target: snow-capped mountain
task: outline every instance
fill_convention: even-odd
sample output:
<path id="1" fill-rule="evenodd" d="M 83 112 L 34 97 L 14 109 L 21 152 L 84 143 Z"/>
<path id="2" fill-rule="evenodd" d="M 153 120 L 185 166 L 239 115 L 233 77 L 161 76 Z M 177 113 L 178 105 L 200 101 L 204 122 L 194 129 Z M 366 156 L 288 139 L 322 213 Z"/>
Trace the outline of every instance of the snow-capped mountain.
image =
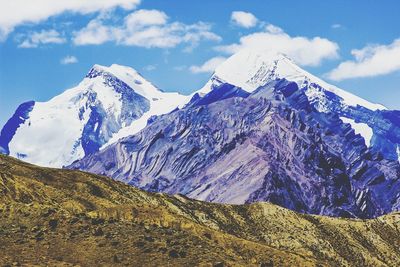
<path id="1" fill-rule="evenodd" d="M 318 102 L 318 111 L 328 111 L 332 103 L 328 101 L 326 92 L 331 92 L 339 97 L 339 102 L 344 106 L 362 106 L 371 110 L 386 109 L 383 105 L 374 104 L 325 82 L 297 66 L 292 60 L 283 54 L 271 51 L 261 51 L 245 49 L 233 55 L 217 68 L 211 80 L 211 83 L 215 79 L 237 86 L 249 92 L 252 92 L 261 86 L 272 80 L 279 79 L 285 79 L 296 83 L 299 88 L 314 84 L 316 86 L 310 86 L 306 92 L 307 96 L 311 102 Z M 204 91 L 209 86 L 209 82 L 203 89 Z"/>
<path id="2" fill-rule="evenodd" d="M 343 121 L 350 124 L 355 131 L 363 137 L 367 146 L 384 154 L 391 159 L 400 159 L 400 133 L 398 129 L 392 127 L 393 124 L 399 126 L 399 111 L 387 111 L 387 108 L 382 105 L 369 102 L 335 86 L 327 83 L 297 66 L 293 61 L 283 54 L 270 51 L 265 51 L 249 50 L 245 49 L 234 55 L 228 59 L 218 67 L 210 80 L 199 92 L 206 93 L 210 92 L 213 87 L 226 83 L 234 85 L 241 88 L 250 93 L 272 80 L 283 79 L 296 83 L 298 87 L 302 89 L 306 95 L 309 101 L 319 112 L 328 113 L 332 112 L 338 114 Z"/>
<path id="3" fill-rule="evenodd" d="M 29 101 L 19 106 L 15 113 L 2 129 L 0 137 L 0 149 L 5 153 L 42 166 L 60 167 L 69 164 L 85 155 L 98 151 L 100 147 L 119 138 L 135 133 L 145 127 L 148 119 L 152 116 L 170 112 L 179 105 L 183 105 L 188 100 L 188 96 L 184 96 L 177 93 L 169 93 L 163 92 L 146 80 L 134 69 L 114 64 L 109 67 L 95 65 L 77 86 L 68 90 L 46 102 Z"/>
<path id="4" fill-rule="evenodd" d="M 150 191 L 185 194 L 190 197 L 207 201 L 239 204 L 260 201 L 268 201 L 300 212 L 338 216 L 359 217 L 374 217 L 400 208 L 400 167 L 398 156 L 400 141 L 400 111 L 391 111 L 380 105 L 371 103 L 326 83 L 298 67 L 284 55 L 262 51 L 243 50 L 218 67 L 208 83 L 194 95 L 184 108 L 158 117 L 137 134 L 124 138 L 100 151 L 75 162 L 69 167 L 106 175 Z"/>

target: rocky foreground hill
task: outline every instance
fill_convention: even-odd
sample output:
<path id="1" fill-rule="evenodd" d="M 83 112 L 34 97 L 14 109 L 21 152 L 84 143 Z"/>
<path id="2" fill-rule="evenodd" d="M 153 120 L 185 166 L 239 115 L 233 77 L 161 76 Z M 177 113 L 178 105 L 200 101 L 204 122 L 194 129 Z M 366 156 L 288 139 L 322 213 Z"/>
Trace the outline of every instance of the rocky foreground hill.
<path id="1" fill-rule="evenodd" d="M 268 203 L 258 203 L 247 205 L 228 205 L 195 201 L 179 195 L 173 196 L 146 192 L 108 178 L 73 170 L 63 170 L 37 167 L 0 154 L 0 265 L 97 266 L 214 266 L 400 266 L 400 213 L 394 213 L 370 220 L 344 219 L 300 214 Z"/>

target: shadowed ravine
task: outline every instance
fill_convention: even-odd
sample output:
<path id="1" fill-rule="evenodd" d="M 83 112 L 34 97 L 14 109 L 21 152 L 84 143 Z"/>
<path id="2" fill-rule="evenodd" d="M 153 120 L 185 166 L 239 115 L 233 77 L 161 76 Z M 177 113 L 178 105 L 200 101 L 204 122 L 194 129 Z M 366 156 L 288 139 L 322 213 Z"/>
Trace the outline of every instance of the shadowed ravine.
<path id="1" fill-rule="evenodd" d="M 182 196 L 148 193 L 109 178 L 72 170 L 61 170 L 37 167 L 0 154 L 0 264 L 8 265 L 93 266 L 125 265 L 130 266 L 211 266 L 218 263 L 222 266 L 398 266 L 400 262 L 400 213 L 395 213 L 369 220 L 344 219 L 300 214 L 268 203 L 257 203 L 249 205 L 225 205 L 192 200 Z"/>

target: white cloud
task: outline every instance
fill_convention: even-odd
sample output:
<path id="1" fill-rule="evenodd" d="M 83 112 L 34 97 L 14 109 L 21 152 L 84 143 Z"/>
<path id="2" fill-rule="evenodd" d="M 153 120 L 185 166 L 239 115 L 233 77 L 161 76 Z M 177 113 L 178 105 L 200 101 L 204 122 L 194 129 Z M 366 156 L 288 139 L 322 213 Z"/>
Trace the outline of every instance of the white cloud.
<path id="1" fill-rule="evenodd" d="M 157 10 L 146 10 L 142 9 L 132 13 L 129 15 L 125 17 L 125 22 L 128 28 L 138 28 L 142 26 L 151 25 L 163 25 L 167 23 L 168 17 L 165 13 Z"/>
<path id="2" fill-rule="evenodd" d="M 268 24 L 265 28 L 266 31 L 272 34 L 282 34 L 284 33 L 283 29 L 277 26 L 272 24 Z"/>
<path id="3" fill-rule="evenodd" d="M 304 66 L 316 66 L 320 64 L 323 59 L 333 59 L 338 57 L 338 52 L 339 48 L 338 44 L 327 39 L 319 37 L 308 38 L 301 36 L 292 37 L 286 33 L 279 27 L 270 24 L 265 27 L 265 31 L 253 33 L 240 38 L 239 43 L 230 44 L 230 45 L 217 46 L 215 50 L 228 54 L 232 54 L 244 48 L 260 49 L 277 51 L 286 54 L 297 63 Z"/>
<path id="4" fill-rule="evenodd" d="M 257 25 L 258 20 L 252 13 L 240 11 L 233 11 L 231 15 L 231 22 L 232 22 L 237 25 L 245 28 L 249 28 L 253 27 Z"/>
<path id="5" fill-rule="evenodd" d="M 97 18 L 90 21 L 87 26 L 76 33 L 73 39 L 74 44 L 77 45 L 96 45 L 101 44 L 108 41 L 112 39 L 113 37 L 112 29 L 104 25 L 103 24 L 101 18 Z"/>
<path id="6" fill-rule="evenodd" d="M 350 52 L 354 56 L 354 60 L 349 60 L 341 63 L 337 67 L 327 74 L 328 78 L 338 81 L 346 79 L 364 77 L 369 77 L 388 74 L 400 70 L 400 38 L 395 40 L 390 45 L 369 45 L 359 50 L 355 49 Z"/>
<path id="7" fill-rule="evenodd" d="M 161 48 L 171 48 L 181 44 L 187 44 L 187 52 L 197 45 L 202 40 L 220 41 L 222 38 L 211 31 L 211 25 L 203 22 L 199 22 L 194 24 L 189 25 L 179 22 L 168 23 L 168 17 L 164 12 L 156 10 L 138 10 L 126 16 L 122 25 L 115 26 L 107 23 L 107 19 L 97 18 L 93 20 L 84 28 L 74 34 L 73 42 L 77 45 L 101 44 L 110 41 L 116 42 L 117 44 L 150 48 L 154 47 Z"/>
<path id="8" fill-rule="evenodd" d="M 28 0 L 5 0 L 0 2 L 0 41 L 5 40 L 10 32 L 19 25 L 26 23 L 37 23 L 45 20 L 52 16 L 59 15 L 65 12 L 69 12 L 82 14 L 86 14 L 95 12 L 108 10 L 116 7 L 120 7 L 127 10 L 134 9 L 140 2 L 140 0 L 92 0 L 88 1 L 76 0 Z"/>
<path id="9" fill-rule="evenodd" d="M 173 67 L 174 70 L 177 71 L 182 71 L 187 69 L 187 66 L 185 65 L 181 65 Z"/>
<path id="10" fill-rule="evenodd" d="M 78 61 L 78 60 L 75 56 L 71 56 L 69 55 L 61 59 L 60 63 L 64 65 L 77 63 Z"/>
<path id="11" fill-rule="evenodd" d="M 224 57 L 215 57 L 210 59 L 200 66 L 193 65 L 188 69 L 193 73 L 213 73 L 216 68 L 217 67 L 227 59 Z"/>
<path id="12" fill-rule="evenodd" d="M 18 47 L 23 48 L 35 48 L 42 44 L 57 44 L 66 43 L 66 38 L 62 37 L 60 33 L 53 29 L 54 30 L 43 30 L 40 32 L 34 32 L 29 34 L 24 41 L 18 45 Z"/>

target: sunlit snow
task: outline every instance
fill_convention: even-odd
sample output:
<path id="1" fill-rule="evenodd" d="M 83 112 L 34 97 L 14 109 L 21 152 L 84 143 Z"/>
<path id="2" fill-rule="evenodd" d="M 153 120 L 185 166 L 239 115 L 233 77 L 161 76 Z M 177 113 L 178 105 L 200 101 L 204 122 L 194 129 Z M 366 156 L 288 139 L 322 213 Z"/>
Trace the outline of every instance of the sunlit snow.
<path id="1" fill-rule="evenodd" d="M 353 120 L 348 118 L 342 117 L 339 118 L 345 123 L 349 123 L 354 130 L 356 134 L 359 134 L 364 138 L 366 146 L 370 147 L 371 140 L 373 135 L 373 131 L 371 127 L 364 123 L 357 123 Z"/>

